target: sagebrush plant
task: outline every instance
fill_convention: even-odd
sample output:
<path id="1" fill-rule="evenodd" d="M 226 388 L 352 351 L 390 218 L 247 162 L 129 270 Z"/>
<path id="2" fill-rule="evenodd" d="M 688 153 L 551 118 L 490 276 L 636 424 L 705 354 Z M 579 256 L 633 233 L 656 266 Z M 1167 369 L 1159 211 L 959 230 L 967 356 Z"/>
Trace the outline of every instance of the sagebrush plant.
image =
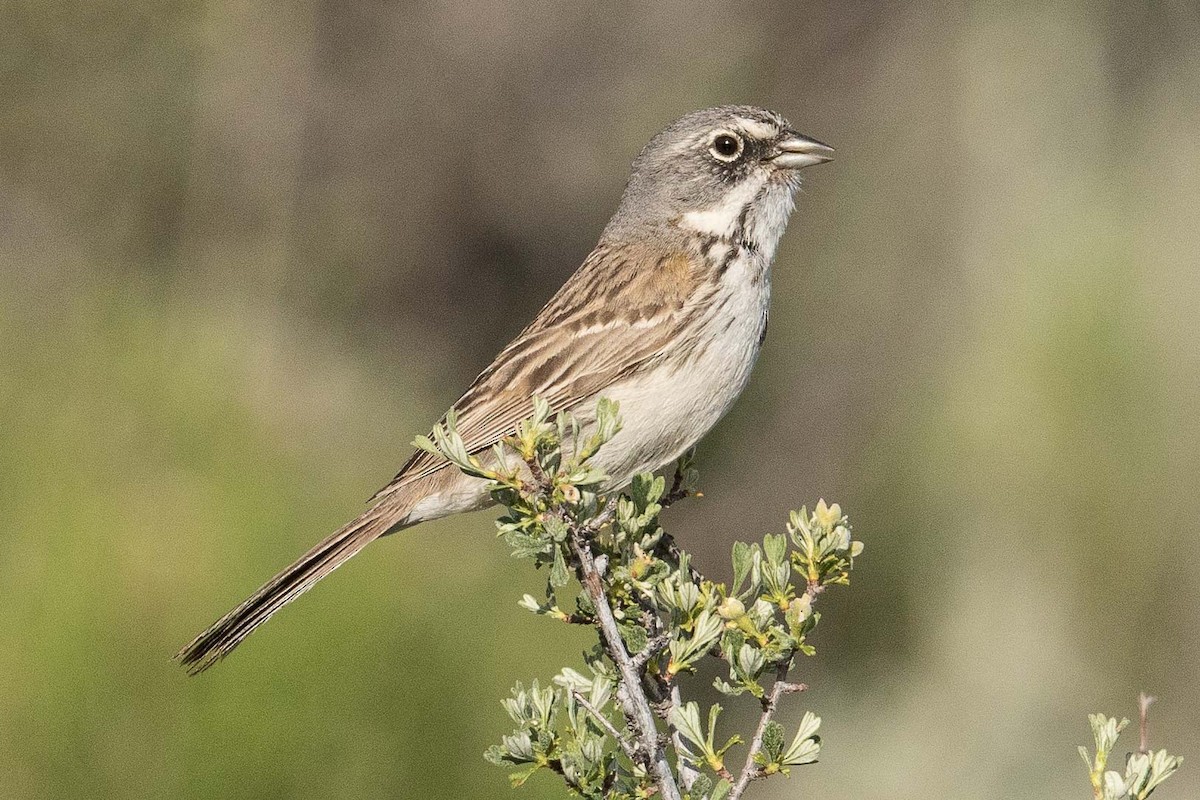
<path id="1" fill-rule="evenodd" d="M 761 543 L 734 543 L 732 586 L 705 579 L 659 525 L 659 513 L 666 506 L 695 492 L 696 473 L 688 456 L 679 461 L 672 486 L 650 473 L 637 476 L 624 494 L 600 493 L 605 477 L 592 458 L 620 429 L 617 404 L 601 399 L 589 435 L 569 413 L 552 414 L 548 403 L 535 399 L 533 416 L 488 453 L 470 454 L 456 432 L 454 416 L 416 444 L 445 457 L 466 473 L 490 481 L 492 496 L 508 510 L 496 525 L 514 554 L 547 569 L 544 597 L 526 594 L 519 605 L 555 621 L 595 627 L 599 640 L 579 668 L 565 667 L 548 683 L 517 684 L 504 706 L 518 727 L 485 754 L 489 762 L 509 768 L 515 786 L 543 768 L 559 775 L 569 789 L 583 797 L 616 800 L 657 796 L 670 800 L 738 800 L 752 781 L 815 762 L 820 751 L 819 718 L 810 712 L 786 726 L 774 718 L 782 697 L 806 688 L 787 679 L 797 656 L 815 652 L 807 638 L 821 617 L 812 606 L 827 586 L 848 584 L 854 558 L 863 552 L 839 506 L 819 501 L 813 511 L 792 512 L 785 534 L 766 535 Z M 703 713 L 698 702 L 683 697 L 678 677 L 711 662 L 721 665 L 715 688 L 732 698 L 747 694 L 759 704 L 760 717 L 749 737 L 716 733 L 722 706 L 714 704 Z M 732 749 L 746 745 L 739 770 L 726 765 Z"/>
<path id="2" fill-rule="evenodd" d="M 1108 761 L 1120 734 L 1130 722 L 1125 718 L 1118 720 L 1099 713 L 1089 715 L 1096 751 L 1090 755 L 1086 747 L 1080 746 L 1079 753 L 1087 767 L 1095 800 L 1146 800 L 1156 788 L 1181 766 L 1183 759 L 1170 754 L 1164 749 L 1154 751 L 1149 748 L 1147 730 L 1147 711 L 1154 699 L 1143 693 L 1139 699 L 1140 723 L 1140 741 L 1138 750 L 1127 754 L 1123 773 L 1107 769 Z"/>

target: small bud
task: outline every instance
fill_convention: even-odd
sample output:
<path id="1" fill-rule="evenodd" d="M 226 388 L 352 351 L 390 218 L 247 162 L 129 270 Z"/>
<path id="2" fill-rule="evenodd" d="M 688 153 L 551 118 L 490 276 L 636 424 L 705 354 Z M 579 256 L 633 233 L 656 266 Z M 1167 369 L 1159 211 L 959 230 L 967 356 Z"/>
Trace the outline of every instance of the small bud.
<path id="1" fill-rule="evenodd" d="M 735 620 L 745 615 L 745 606 L 737 597 L 728 597 L 717 607 L 717 615 L 726 620 Z"/>
<path id="2" fill-rule="evenodd" d="M 812 605 L 811 598 L 807 593 L 797 598 L 792 600 L 786 612 L 786 616 L 789 622 L 797 626 L 812 615 Z"/>
<path id="3" fill-rule="evenodd" d="M 580 499 L 580 491 L 576 486 L 569 484 L 562 486 L 562 494 L 565 501 L 572 504 L 578 503 Z"/>
<path id="4" fill-rule="evenodd" d="M 629 569 L 631 577 L 636 580 L 640 579 L 648 572 L 652 562 L 652 558 L 649 554 L 641 553 L 635 557 L 630 565 Z"/>
<path id="5" fill-rule="evenodd" d="M 814 519 L 818 525 L 827 530 L 831 530 L 835 525 L 841 521 L 842 515 L 841 509 L 839 504 L 835 503 L 831 506 L 827 506 L 824 500 L 820 499 L 814 510 L 813 515 Z"/>

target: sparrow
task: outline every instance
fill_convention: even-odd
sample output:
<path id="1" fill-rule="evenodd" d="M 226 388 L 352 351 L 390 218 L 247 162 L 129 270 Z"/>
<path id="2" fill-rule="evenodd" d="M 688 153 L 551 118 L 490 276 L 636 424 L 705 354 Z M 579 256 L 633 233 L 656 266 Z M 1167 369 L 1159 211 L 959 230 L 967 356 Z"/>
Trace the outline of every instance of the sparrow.
<path id="1" fill-rule="evenodd" d="M 596 456 L 594 463 L 609 476 L 606 489 L 621 489 L 637 474 L 662 468 L 694 446 L 726 413 L 747 384 L 767 330 L 771 262 L 792 211 L 801 168 L 832 160 L 832 148 L 797 132 L 782 116 L 756 106 L 723 106 L 687 113 L 654 136 L 637 156 L 619 206 L 585 261 L 532 320 L 474 381 L 452 408 L 459 431 L 470 453 L 485 453 L 531 414 L 534 396 L 575 415 L 587 431 L 601 396 L 619 403 L 623 427 Z M 261 624 L 376 539 L 423 522 L 486 507 L 492 503 L 486 481 L 465 475 L 437 455 L 421 450 L 414 453 L 392 481 L 375 494 L 362 514 L 324 539 L 184 647 L 176 657 L 195 675 L 224 657 Z"/>

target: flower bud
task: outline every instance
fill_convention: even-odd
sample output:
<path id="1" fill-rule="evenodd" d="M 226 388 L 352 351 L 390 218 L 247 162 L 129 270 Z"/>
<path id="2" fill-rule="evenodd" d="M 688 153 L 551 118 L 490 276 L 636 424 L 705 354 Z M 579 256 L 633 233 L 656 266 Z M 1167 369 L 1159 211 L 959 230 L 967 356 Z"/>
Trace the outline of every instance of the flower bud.
<path id="1" fill-rule="evenodd" d="M 718 616 L 727 620 L 735 620 L 745 615 L 745 606 L 737 597 L 727 597 L 716 609 Z"/>
<path id="2" fill-rule="evenodd" d="M 841 509 L 839 504 L 835 503 L 831 506 L 827 506 L 824 500 L 820 498 L 814 510 L 813 515 L 815 522 L 821 527 L 827 530 L 832 529 L 835 525 L 841 521 L 842 515 Z"/>

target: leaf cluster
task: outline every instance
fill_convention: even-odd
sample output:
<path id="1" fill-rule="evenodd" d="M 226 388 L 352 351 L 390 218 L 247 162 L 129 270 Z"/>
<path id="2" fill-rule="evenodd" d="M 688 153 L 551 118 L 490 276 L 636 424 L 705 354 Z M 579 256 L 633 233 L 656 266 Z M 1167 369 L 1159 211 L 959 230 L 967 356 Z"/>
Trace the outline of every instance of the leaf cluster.
<path id="1" fill-rule="evenodd" d="M 862 550 L 839 506 L 819 502 L 813 511 L 793 512 L 784 534 L 769 534 L 759 542 L 733 544 L 733 585 L 713 582 L 697 572 L 659 523 L 662 508 L 695 492 L 696 474 L 689 455 L 680 461 L 671 486 L 662 475 L 638 474 L 622 494 L 607 493 L 606 476 L 591 459 L 620 429 L 617 404 L 602 400 L 586 427 L 569 414 L 553 414 L 545 402 L 535 401 L 533 416 L 493 449 L 475 454 L 467 450 L 450 417 L 417 445 L 447 458 L 465 473 L 488 481 L 492 496 L 507 509 L 496 525 L 514 555 L 547 570 L 542 599 L 526 593 L 518 605 L 531 612 L 567 623 L 596 626 L 600 643 L 585 655 L 586 673 L 564 667 L 549 686 L 518 684 L 504 706 L 517 728 L 485 754 L 490 762 L 512 768 L 514 786 L 541 769 L 557 773 L 572 791 L 585 798 L 687 797 L 691 800 L 737 800 L 748 782 L 818 760 L 820 718 L 809 711 L 791 736 L 772 717 L 780 696 L 804 688 L 785 680 L 797 654 L 813 655 L 809 637 L 820 618 L 812 603 L 827 586 L 847 584 L 854 560 Z M 764 710 L 739 777 L 725 765 L 730 750 L 748 741 L 741 735 L 717 736 L 719 704 L 706 709 L 681 697 L 678 677 L 719 659 L 728 677 L 714 683 L 727 696 L 751 694 Z M 653 772 L 667 736 L 676 757 L 672 778 L 682 786 L 682 793 Z M 649 734 L 634 723 L 632 696 L 644 697 L 659 721 Z M 606 639 L 598 603 L 610 612 L 618 634 Z M 586 591 L 584 562 L 599 579 L 600 589 Z M 618 664 L 634 665 L 637 681 L 626 681 Z"/>
<path id="2" fill-rule="evenodd" d="M 1124 772 L 1107 769 L 1108 761 L 1120 734 L 1130 722 L 1123 717 L 1120 721 L 1102 714 L 1090 714 L 1089 719 L 1095 745 L 1095 752 L 1090 755 L 1086 747 L 1079 746 L 1079 753 L 1087 768 L 1096 800 L 1146 800 L 1159 785 L 1169 777 L 1182 765 L 1183 759 L 1170 754 L 1165 750 L 1129 753 L 1126 758 Z"/>
<path id="3" fill-rule="evenodd" d="M 862 543 L 852 539 L 849 524 L 837 503 L 829 506 L 822 499 L 811 514 L 805 508 L 793 513 L 786 534 L 766 535 L 761 545 L 738 542 L 733 545 L 733 585 L 727 590 L 723 584 L 716 588 L 719 599 L 716 612 L 725 622 L 720 645 L 723 658 L 729 666 L 729 680 L 716 680 L 716 688 L 729 696 L 748 692 L 761 699 L 766 695 L 761 677 L 789 666 L 797 653 L 812 655 L 816 651 L 806 640 L 821 617 L 813 608 L 813 599 L 829 585 L 848 585 L 854 557 L 863 551 Z M 804 581 L 799 590 L 795 584 L 797 578 Z"/>
<path id="4" fill-rule="evenodd" d="M 519 682 L 503 705 L 518 728 L 484 753 L 486 760 L 499 766 L 516 767 L 509 777 L 513 786 L 520 786 L 533 774 L 544 768 L 559 774 L 570 788 L 583 797 L 640 796 L 636 794 L 613 794 L 615 785 L 642 787 L 647 784 L 645 771 L 632 762 L 619 759 L 603 722 L 584 708 L 586 703 L 597 709 L 609 707 L 616 684 L 615 677 L 600 667 L 588 677 L 567 667 L 553 679 L 553 685 L 543 688 L 535 680 L 527 690 Z"/>

